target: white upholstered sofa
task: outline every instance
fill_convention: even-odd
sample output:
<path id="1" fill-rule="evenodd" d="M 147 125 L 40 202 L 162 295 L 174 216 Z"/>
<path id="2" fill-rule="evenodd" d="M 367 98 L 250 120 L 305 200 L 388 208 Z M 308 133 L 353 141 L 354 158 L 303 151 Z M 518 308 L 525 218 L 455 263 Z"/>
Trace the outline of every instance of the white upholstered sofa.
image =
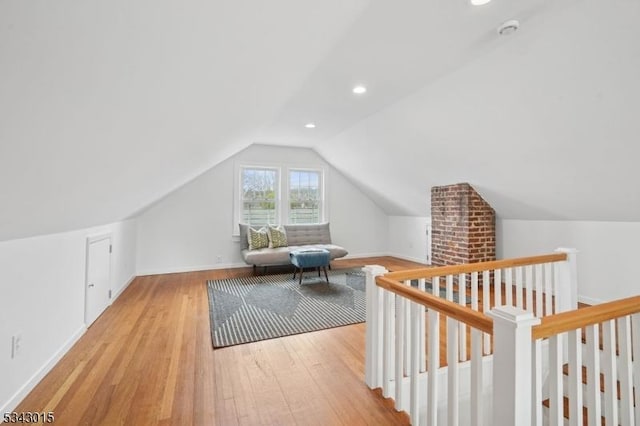
<path id="1" fill-rule="evenodd" d="M 249 226 L 245 224 L 240 224 L 240 245 L 242 257 L 247 264 L 254 266 L 254 269 L 258 266 L 266 268 L 267 266 L 284 265 L 290 264 L 290 260 L 289 253 L 294 250 L 305 249 L 315 249 L 322 248 L 329 251 L 331 260 L 346 256 L 348 253 L 346 249 L 338 245 L 332 244 L 330 232 L 329 223 L 323 223 L 321 224 L 307 224 L 285 225 L 284 226 L 288 246 L 275 248 L 263 248 L 252 250 L 249 249 L 249 243 L 247 237 Z"/>

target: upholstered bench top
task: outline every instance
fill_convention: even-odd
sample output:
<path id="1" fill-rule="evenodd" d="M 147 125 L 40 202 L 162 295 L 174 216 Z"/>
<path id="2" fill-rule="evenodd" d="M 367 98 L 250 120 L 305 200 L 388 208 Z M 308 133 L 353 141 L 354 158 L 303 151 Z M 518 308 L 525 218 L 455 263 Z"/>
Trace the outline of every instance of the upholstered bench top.
<path id="1" fill-rule="evenodd" d="M 294 250 L 290 252 L 290 259 L 292 264 L 299 268 L 310 268 L 323 267 L 328 265 L 330 261 L 330 254 L 329 250 L 323 249 L 307 249 L 305 250 Z"/>

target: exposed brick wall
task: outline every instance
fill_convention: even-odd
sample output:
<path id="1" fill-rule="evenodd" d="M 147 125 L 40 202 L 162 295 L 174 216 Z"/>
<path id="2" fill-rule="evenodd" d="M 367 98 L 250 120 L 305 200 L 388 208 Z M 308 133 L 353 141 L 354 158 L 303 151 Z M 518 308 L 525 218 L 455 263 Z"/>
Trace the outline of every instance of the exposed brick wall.
<path id="1" fill-rule="evenodd" d="M 431 188 L 432 251 L 432 265 L 437 266 L 495 260 L 496 256 L 495 241 L 495 211 L 467 182 L 452 185 Z"/>

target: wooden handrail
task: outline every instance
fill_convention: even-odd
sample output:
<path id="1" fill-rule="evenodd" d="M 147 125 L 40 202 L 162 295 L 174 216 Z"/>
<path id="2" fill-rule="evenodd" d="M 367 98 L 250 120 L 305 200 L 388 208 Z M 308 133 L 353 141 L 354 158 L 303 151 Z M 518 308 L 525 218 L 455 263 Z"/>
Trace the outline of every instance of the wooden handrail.
<path id="1" fill-rule="evenodd" d="M 633 314 L 640 313 L 640 295 L 614 301 L 548 316 L 541 319 L 541 323 L 532 328 L 532 336 L 533 340 L 542 339 L 565 332 L 579 329 L 587 326 L 596 324 Z"/>
<path id="2" fill-rule="evenodd" d="M 399 281 L 413 279 L 439 277 L 464 273 L 478 272 L 482 271 L 539 264 L 545 263 L 558 262 L 567 260 L 567 253 L 554 253 L 552 254 L 509 259 L 458 265 L 450 265 L 438 267 L 414 269 L 387 273 L 385 277 Z"/>
<path id="3" fill-rule="evenodd" d="M 376 277 L 376 284 L 380 287 L 385 289 L 444 314 L 448 316 L 489 334 L 493 334 L 493 319 L 480 312 L 471 309 L 404 284 L 385 275 Z"/>

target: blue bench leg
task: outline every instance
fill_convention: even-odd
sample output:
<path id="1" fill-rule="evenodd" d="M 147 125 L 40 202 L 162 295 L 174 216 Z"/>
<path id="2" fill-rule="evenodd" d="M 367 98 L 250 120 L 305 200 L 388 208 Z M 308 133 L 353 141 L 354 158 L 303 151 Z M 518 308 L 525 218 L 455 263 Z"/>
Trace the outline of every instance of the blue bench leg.
<path id="1" fill-rule="evenodd" d="M 327 268 L 325 267 L 323 267 L 324 272 L 327 283 L 329 282 L 327 272 Z"/>

